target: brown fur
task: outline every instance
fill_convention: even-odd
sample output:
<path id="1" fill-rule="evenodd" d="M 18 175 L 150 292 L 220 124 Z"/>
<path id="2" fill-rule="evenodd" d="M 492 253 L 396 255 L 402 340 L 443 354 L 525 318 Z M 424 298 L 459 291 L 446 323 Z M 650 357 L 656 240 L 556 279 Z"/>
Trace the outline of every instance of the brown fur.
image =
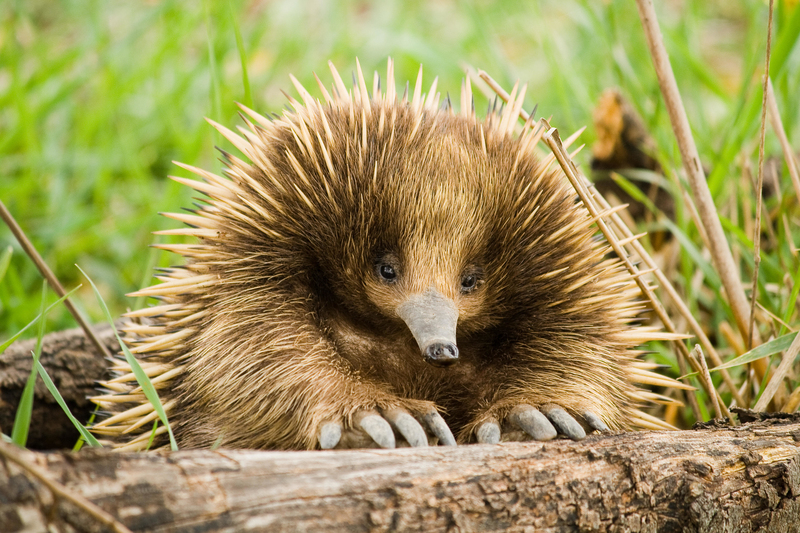
<path id="1" fill-rule="evenodd" d="M 639 310 L 636 287 L 617 260 L 603 260 L 608 247 L 597 239 L 588 213 L 560 173 L 545 170 L 533 151 L 530 134 L 514 136 L 515 117 L 491 114 L 486 120 L 433 108 L 433 95 L 400 102 L 392 93 L 369 97 L 363 82 L 346 97 L 339 78 L 332 97 L 320 104 L 301 88 L 304 105 L 294 102 L 295 111 L 271 122 L 256 115 L 244 140 L 223 129 L 252 162 L 227 155 L 227 179 L 194 170 L 206 179 L 195 187 L 208 195 L 196 219 L 172 215 L 199 228 L 182 232 L 200 236 L 199 245 L 165 246 L 187 257 L 186 266 L 165 272 L 163 283 L 141 293 L 162 298 L 161 306 L 133 315 L 150 315 L 148 327 L 132 326 L 133 345 L 143 361 L 163 364 L 165 369 L 180 368 L 176 376 L 158 385 L 180 447 L 208 447 L 216 442 L 228 447 L 314 449 L 320 424 L 342 419 L 347 427 L 358 410 L 402 407 L 416 415 L 436 405 L 461 443 L 472 440 L 475 427 L 488 418 L 502 419 L 518 403 L 560 405 L 575 415 L 592 410 L 614 429 L 636 426 L 635 404 L 642 398 L 629 373 L 636 364 L 630 349 L 647 337 L 647 332 L 630 324 Z M 457 304 L 459 363 L 439 369 L 425 362 L 411 333 L 394 310 L 405 297 L 432 286 Z M 398 283 L 382 284 L 375 272 L 375 259 L 389 253 L 401 265 Z M 479 287 L 468 295 L 459 292 L 460 277 L 467 271 L 479 273 Z M 155 417 L 152 413 L 142 428 L 146 434 Z M 131 418 L 116 425 L 130 428 Z"/>

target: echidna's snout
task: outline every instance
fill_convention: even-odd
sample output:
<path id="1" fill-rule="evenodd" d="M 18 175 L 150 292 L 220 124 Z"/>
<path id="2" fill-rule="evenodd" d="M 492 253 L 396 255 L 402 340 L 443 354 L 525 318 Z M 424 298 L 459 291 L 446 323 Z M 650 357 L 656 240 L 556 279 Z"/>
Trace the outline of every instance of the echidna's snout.
<path id="1" fill-rule="evenodd" d="M 423 357 L 430 364 L 440 367 L 448 366 L 458 361 L 458 349 L 456 345 L 456 328 L 458 317 L 458 310 L 452 300 L 444 296 L 431 287 L 422 293 L 414 294 L 397 307 L 397 313 L 406 323 L 419 346 Z"/>

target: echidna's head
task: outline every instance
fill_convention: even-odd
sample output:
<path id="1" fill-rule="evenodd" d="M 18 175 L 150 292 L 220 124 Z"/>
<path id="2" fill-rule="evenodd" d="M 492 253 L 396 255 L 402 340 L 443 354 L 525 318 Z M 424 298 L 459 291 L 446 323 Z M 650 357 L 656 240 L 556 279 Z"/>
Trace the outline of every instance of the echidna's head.
<path id="1" fill-rule="evenodd" d="M 229 155 L 232 200 L 214 204 L 223 228 L 216 253 L 227 258 L 224 285 L 234 292 L 220 299 L 241 305 L 245 298 L 255 313 L 260 294 L 281 289 L 288 297 L 305 299 L 311 314 L 323 308 L 348 316 L 350 322 L 375 332 L 404 330 L 415 338 L 423 358 L 438 367 L 458 361 L 458 340 L 503 323 L 505 332 L 513 331 L 515 318 L 556 322 L 557 307 L 578 294 L 562 297 L 568 276 L 558 276 L 567 268 L 596 262 L 598 255 L 586 247 L 591 234 L 585 215 L 575 216 L 576 206 L 563 181 L 544 171 L 532 151 L 531 130 L 518 137 L 514 132 L 518 107 L 479 121 L 470 110 L 459 115 L 434 105 L 434 96 L 398 99 L 390 78 L 387 93 L 369 96 L 363 85 L 350 97 L 338 79 L 334 94 L 324 105 L 298 86 L 304 103 L 292 102 L 295 110 L 272 122 L 245 109 L 258 122 L 243 130 L 247 141 L 221 129 L 252 162 L 248 163 Z M 561 328 L 571 320 L 567 318 L 555 326 Z"/>
<path id="2" fill-rule="evenodd" d="M 457 333 L 462 337 L 485 325 L 487 312 L 491 306 L 491 284 L 487 285 L 487 278 L 493 275 L 487 245 L 493 233 L 489 182 L 497 179 L 486 158 L 473 146 L 467 144 L 457 128 L 465 126 L 463 117 L 439 117 L 437 126 L 423 125 L 426 136 L 417 143 L 404 143 L 377 169 L 378 187 L 371 189 L 363 208 L 372 214 L 344 240 L 359 239 L 359 254 L 351 246 L 339 247 L 340 265 L 332 265 L 337 272 L 343 273 L 342 282 L 334 286 L 340 301 L 346 302 L 368 322 L 402 322 L 401 326 L 409 329 L 426 361 L 437 366 L 446 366 L 458 360 Z M 433 121 L 433 115 L 427 115 L 425 121 Z"/>
<path id="3" fill-rule="evenodd" d="M 369 112 L 351 115 L 347 106 L 322 110 L 331 135 L 323 148 L 332 155 L 329 167 L 324 160 L 318 167 L 302 150 L 288 126 L 273 143 L 275 157 L 283 159 L 281 180 L 286 182 L 285 193 L 273 189 L 288 218 L 282 219 L 280 234 L 291 233 L 273 255 L 291 263 L 289 272 L 320 306 L 333 307 L 350 316 L 351 322 L 379 331 L 404 329 L 416 339 L 423 357 L 433 365 L 445 366 L 458 360 L 456 337 L 475 329 L 474 318 L 482 316 L 487 305 L 487 243 L 492 232 L 488 183 L 497 178 L 485 154 L 473 143 L 465 143 L 468 120 L 436 110 L 414 110 L 408 103 L 372 103 Z"/>
<path id="4" fill-rule="evenodd" d="M 425 361 L 443 367 L 459 360 L 458 341 L 501 322 L 528 304 L 519 298 L 530 290 L 532 275 L 542 262 L 533 257 L 547 248 L 532 248 L 533 241 L 554 228 L 546 213 L 538 214 L 531 200 L 552 196 L 561 209 L 569 210 L 573 202 L 553 180 L 531 192 L 531 186 L 541 173 L 534 154 L 520 155 L 519 140 L 493 131 L 484 150 L 480 124 L 473 119 L 439 110 L 415 110 L 406 103 L 372 103 L 369 114 L 351 114 L 347 107 L 325 109 L 325 119 L 333 135 L 325 148 L 333 155 L 330 168 L 303 160 L 294 135 L 287 129 L 282 154 L 294 152 L 298 163 L 306 167 L 307 183 L 295 170 L 284 178 L 292 184 L 283 204 L 292 208 L 292 224 L 293 238 L 280 255 L 297 258 L 292 270 L 320 303 L 350 315 L 351 321 L 378 332 L 404 330 L 412 334 Z M 299 192 L 312 203 L 309 207 L 295 198 Z M 326 182 L 332 193 L 327 197 Z"/>

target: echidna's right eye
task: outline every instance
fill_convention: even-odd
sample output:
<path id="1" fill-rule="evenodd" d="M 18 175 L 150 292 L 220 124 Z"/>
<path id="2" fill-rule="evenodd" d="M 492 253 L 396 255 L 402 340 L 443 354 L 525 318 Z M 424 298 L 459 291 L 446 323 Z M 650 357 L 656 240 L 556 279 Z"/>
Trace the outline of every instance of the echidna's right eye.
<path id="1" fill-rule="evenodd" d="M 396 281 L 397 275 L 396 271 L 394 267 L 388 264 L 381 264 L 378 268 L 378 273 L 383 280 L 389 283 Z"/>
<path id="2" fill-rule="evenodd" d="M 468 274 L 463 277 L 461 281 L 461 288 L 462 292 L 471 292 L 476 286 L 477 282 L 477 278 L 475 274 Z"/>

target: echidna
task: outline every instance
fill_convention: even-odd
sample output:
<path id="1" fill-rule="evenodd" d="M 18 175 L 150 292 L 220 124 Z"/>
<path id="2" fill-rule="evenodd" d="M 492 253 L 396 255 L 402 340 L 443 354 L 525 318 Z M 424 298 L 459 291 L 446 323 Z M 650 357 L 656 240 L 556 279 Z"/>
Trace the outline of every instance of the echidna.
<path id="1" fill-rule="evenodd" d="M 157 245 L 185 257 L 185 265 L 160 273 L 161 283 L 131 295 L 158 298 L 158 305 L 127 314 L 137 321 L 126 328 L 133 350 L 158 388 L 179 446 L 302 449 L 439 443 L 584 437 L 584 431 L 667 426 L 636 408 L 656 395 L 638 389 L 633 383 L 668 383 L 636 358 L 635 347 L 653 337 L 653 330 L 636 324 L 639 290 L 618 259 L 607 257 L 608 247 L 596 234 L 593 221 L 560 172 L 552 170 L 533 153 L 538 137 L 529 123 L 515 134 L 525 88 L 504 107 L 481 120 L 474 113 L 469 79 L 461 88 L 461 112 L 455 113 L 448 100 L 439 108 L 435 82 L 425 97 L 419 76 L 411 95 L 397 96 L 391 59 L 383 91 L 377 74 L 370 94 L 359 66 L 353 88 L 348 89 L 331 63 L 334 82 L 331 93 L 319 82 L 323 100 L 317 100 L 292 77 L 303 103 L 290 98 L 293 110 L 268 119 L 241 105 L 247 127 L 238 134 L 212 123 L 249 161 L 224 152 L 225 177 L 182 164 L 203 181 L 173 178 L 207 196 L 191 214 L 166 214 L 190 227 L 158 233 L 195 236 L 197 244 Z M 119 360 L 115 369 L 128 373 L 104 384 L 109 393 L 94 400 L 105 409 L 134 406 L 96 425 L 97 433 L 116 436 L 122 450 L 146 447 L 156 415 L 136 384 L 128 366 Z"/>

